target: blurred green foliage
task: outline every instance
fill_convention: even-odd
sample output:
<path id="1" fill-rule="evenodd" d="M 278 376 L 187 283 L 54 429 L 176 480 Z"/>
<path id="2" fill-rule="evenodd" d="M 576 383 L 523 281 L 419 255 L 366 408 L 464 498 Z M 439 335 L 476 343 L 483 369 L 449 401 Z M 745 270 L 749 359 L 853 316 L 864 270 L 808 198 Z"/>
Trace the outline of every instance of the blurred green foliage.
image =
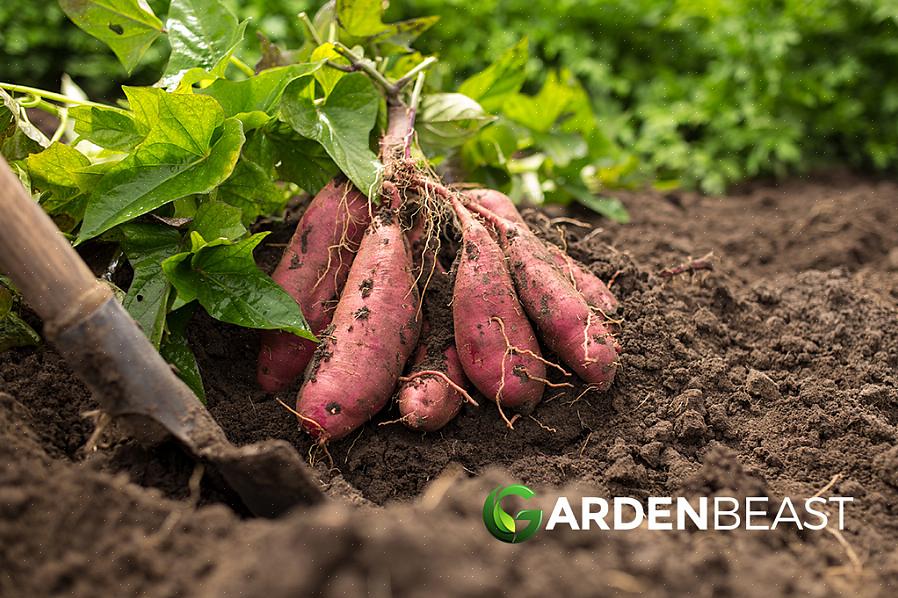
<path id="1" fill-rule="evenodd" d="M 101 98 L 120 95 L 119 82 L 151 83 L 156 80 L 168 49 L 160 47 L 152 48 L 144 64 L 129 78 L 125 70 L 107 46 L 79 29 L 68 19 L 54 0 L 37 2 L 32 0 L 3 0 L 0 4 L 0 81 L 13 82 L 53 90 L 60 89 L 61 74 L 67 73 L 77 80 L 91 97 Z M 153 0 L 154 8 L 162 3 Z"/>
<path id="2" fill-rule="evenodd" d="M 531 44 L 525 91 L 537 93 L 553 69 L 566 68 L 588 91 L 604 135 L 619 149 L 609 152 L 609 165 L 603 176 L 607 186 L 651 179 L 659 185 L 698 186 L 708 192 L 722 192 L 729 183 L 760 175 L 779 175 L 834 163 L 892 171 L 898 161 L 898 0 L 465 0 L 393 0 L 387 20 L 437 14 L 442 21 L 416 43 L 424 51 L 440 55 L 441 86 L 448 91 L 527 35 Z M 68 22 L 53 1 L 6 0 L 0 4 L 0 79 L 55 89 L 62 71 L 70 73 L 95 97 L 117 95 L 118 84 L 129 79 L 108 50 Z M 247 46 L 254 46 L 255 29 L 265 30 L 273 40 L 296 48 L 302 41 L 302 29 L 295 15 L 302 10 L 314 11 L 320 3 L 301 0 L 230 0 L 241 17 L 252 17 Z M 158 77 L 167 49 L 155 46 L 130 82 L 152 82 Z M 149 1 L 157 14 L 165 14 L 167 0 Z"/>
<path id="3" fill-rule="evenodd" d="M 447 76 L 458 78 L 481 69 L 488 58 L 526 34 L 531 41 L 530 81 L 538 83 L 551 66 L 569 69 L 588 89 L 604 132 L 639 158 L 640 168 L 661 184 L 668 180 L 720 193 L 728 183 L 760 175 L 780 175 L 832 163 L 846 163 L 859 168 L 895 169 L 898 156 L 898 1 L 888 0 L 482 0 L 394 0 L 390 13 L 394 18 L 423 14 L 442 14 L 441 23 L 419 41 L 420 48 L 440 54 Z"/>
<path id="4" fill-rule="evenodd" d="M 137 70 L 130 77 L 109 48 L 74 25 L 65 15 L 55 0 L 1 0 L 0 5 L 0 81 L 11 82 L 52 90 L 59 89 L 62 73 L 69 73 L 90 97 L 110 99 L 120 97 L 122 84 L 144 85 L 156 82 L 167 60 L 169 50 L 163 39 L 152 47 Z M 242 18 L 251 18 L 246 37 L 248 48 L 257 48 L 256 31 L 265 31 L 270 40 L 297 47 L 303 40 L 303 27 L 295 15 L 301 10 L 315 10 L 321 1 L 289 0 L 226 0 L 225 4 L 229 6 Z M 167 14 L 170 0 L 147 0 L 156 15 Z"/>

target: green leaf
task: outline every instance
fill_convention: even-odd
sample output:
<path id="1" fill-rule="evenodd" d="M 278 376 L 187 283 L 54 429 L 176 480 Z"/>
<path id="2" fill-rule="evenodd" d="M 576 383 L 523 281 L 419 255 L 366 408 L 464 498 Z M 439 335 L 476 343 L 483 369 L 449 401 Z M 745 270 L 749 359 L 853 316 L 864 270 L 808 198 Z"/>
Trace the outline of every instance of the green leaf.
<path id="1" fill-rule="evenodd" d="M 219 78 L 206 88 L 198 89 L 196 93 L 210 96 L 216 99 L 222 107 L 226 117 L 236 117 L 245 120 L 251 116 L 261 112 L 261 120 L 267 121 L 278 105 L 284 89 L 291 81 L 317 71 L 321 68 L 322 62 L 311 62 L 270 69 L 262 72 L 255 76 L 239 81 L 233 81 Z"/>
<path id="2" fill-rule="evenodd" d="M 311 140 L 295 136 L 276 144 L 276 149 L 278 160 L 277 173 L 280 178 L 294 183 L 307 192 L 314 195 L 339 173 L 339 168 L 320 144 Z"/>
<path id="3" fill-rule="evenodd" d="M 238 209 L 242 216 L 241 221 L 248 226 L 262 215 L 273 215 L 283 210 L 287 200 L 287 195 L 274 183 L 272 174 L 260 165 L 242 157 L 238 162 L 230 178 L 219 187 L 216 192 L 216 198 Z M 206 239 L 210 237 L 203 235 Z"/>
<path id="4" fill-rule="evenodd" d="M 89 239 L 117 225 L 151 211 L 171 201 L 188 195 L 209 193 L 228 178 L 233 170 L 245 139 L 241 122 L 233 118 L 223 120 L 222 109 L 213 98 L 190 94 L 169 94 L 155 89 L 160 94 L 158 103 L 146 102 L 134 109 L 139 119 L 153 122 L 153 114 L 157 119 L 144 140 L 133 153 L 110 169 L 101 179 L 88 204 L 77 242 Z M 136 97 L 129 93 L 133 108 Z M 217 140 L 212 144 L 213 134 L 217 134 Z M 135 91 L 131 87 L 126 93 Z"/>
<path id="5" fill-rule="evenodd" d="M 220 105 L 214 98 L 188 93 L 168 93 L 161 89 L 153 87 L 125 87 L 123 89 L 127 97 L 137 129 L 145 137 L 144 141 L 150 140 L 163 143 L 170 142 L 194 151 L 198 151 L 207 146 L 214 130 L 221 124 L 225 117 Z"/>
<path id="6" fill-rule="evenodd" d="M 39 152 L 50 144 L 46 136 L 29 122 L 26 113 L 9 94 L 0 88 L 0 154 L 10 162 L 22 159 L 30 154 Z"/>
<path id="7" fill-rule="evenodd" d="M 478 103 L 465 95 L 457 93 L 439 93 L 425 96 L 422 100 L 418 113 L 416 129 L 422 144 L 438 148 L 450 148 L 458 146 L 495 118 L 486 114 Z"/>
<path id="8" fill-rule="evenodd" d="M 369 37 L 382 32 L 387 28 L 382 21 L 383 5 L 381 0 L 337 0 L 336 5 L 337 19 L 340 25 L 349 35 L 357 37 Z"/>
<path id="9" fill-rule="evenodd" d="M 563 186 L 564 190 L 568 191 L 575 199 L 580 204 L 613 221 L 624 224 L 629 223 L 630 219 L 630 215 L 626 208 L 619 199 L 610 197 L 597 196 L 588 191 L 587 189 L 574 186 Z"/>
<path id="10" fill-rule="evenodd" d="M 0 318 L 5 318 L 10 312 L 12 308 L 14 299 L 13 294 L 3 283 L 6 277 L 0 277 Z"/>
<path id="11" fill-rule="evenodd" d="M 2 277 L 0 277 L 0 353 L 14 347 L 31 346 L 40 344 L 40 336 L 12 310 L 14 301 L 13 292 L 2 284 Z"/>
<path id="12" fill-rule="evenodd" d="M 321 100 L 315 100 L 308 94 L 308 82 L 303 79 L 295 80 L 287 87 L 281 100 L 281 112 L 284 119 L 299 134 L 319 142 L 338 166 L 360 190 L 370 197 L 375 196 L 379 190 L 383 167 L 369 146 L 369 134 L 375 123 L 379 107 L 380 96 L 367 76 L 361 73 L 351 73 L 340 79 L 329 96 Z"/>
<path id="13" fill-rule="evenodd" d="M 325 97 L 329 95 L 336 84 L 346 73 L 338 69 L 327 65 L 315 72 L 315 77 L 324 91 Z M 332 43 L 326 42 L 315 49 L 312 54 L 310 60 L 313 61 L 329 61 L 337 64 L 350 65 L 348 59 L 339 54 Z"/>
<path id="14" fill-rule="evenodd" d="M 489 112 L 495 112 L 501 109 L 506 99 L 519 91 L 526 77 L 525 67 L 529 56 L 528 42 L 527 38 L 523 38 L 514 46 L 502 54 L 497 60 L 484 70 L 465 80 L 460 86 L 458 91 L 479 102 L 482 107 Z"/>
<path id="15" fill-rule="evenodd" d="M 85 139 L 101 147 L 114 150 L 127 152 L 134 148 L 144 137 L 138 129 L 134 119 L 125 111 L 113 108 L 102 108 L 90 106 L 75 106 L 69 109 L 69 116 L 75 121 L 74 128 L 76 134 Z"/>
<path id="16" fill-rule="evenodd" d="M 16 314 L 10 311 L 5 317 L 0 318 L 0 352 L 3 352 L 11 348 L 38 345 L 41 339 L 38 333 L 36 332 Z"/>
<path id="17" fill-rule="evenodd" d="M 59 0 L 59 4 L 68 17 L 80 28 L 109 46 L 129 73 L 135 68 L 151 45 L 163 32 L 163 24 L 152 12 L 146 4 L 137 0 Z"/>
<path id="18" fill-rule="evenodd" d="M 236 16 L 220 0 L 172 0 L 166 22 L 166 27 L 171 48 L 171 55 L 160 83 L 163 87 L 171 89 L 179 84 L 188 71 L 198 70 L 222 76 L 228 60 L 235 49 L 242 42 L 247 22 L 239 22 Z"/>
<path id="19" fill-rule="evenodd" d="M 85 174 L 80 171 L 91 165 L 89 159 L 72 147 L 58 142 L 51 145 L 42 152 L 29 155 L 25 161 L 34 187 L 51 195 L 51 201 L 44 201 L 44 206 L 47 211 L 52 214 L 62 210 L 74 197 L 89 189 L 91 183 L 94 176 Z"/>
<path id="20" fill-rule="evenodd" d="M 558 74 L 554 71 L 549 73 L 545 82 L 539 93 L 532 97 L 519 94 L 512 94 L 505 99 L 502 109 L 503 113 L 506 117 L 540 133 L 548 133 L 552 127 L 576 97 L 578 90 L 565 85 L 561 82 Z"/>
<path id="21" fill-rule="evenodd" d="M 192 306 L 185 306 L 170 313 L 167 320 L 167 330 L 160 347 L 160 354 L 174 369 L 176 373 L 198 397 L 201 402 L 205 405 L 206 397 L 201 374 L 195 355 L 189 345 L 186 333 L 186 328 L 195 310 Z"/>
<path id="22" fill-rule="evenodd" d="M 239 209 L 220 201 L 205 201 L 199 208 L 189 229 L 198 233 L 205 239 L 213 240 L 221 238 L 232 240 L 239 238 L 247 232 L 242 223 L 243 212 Z"/>
<path id="23" fill-rule="evenodd" d="M 439 16 L 424 16 L 384 25 L 386 29 L 377 36 L 377 43 L 383 45 L 394 45 L 406 52 L 410 50 L 410 44 L 422 34 L 438 22 L 440 18 Z"/>
<path id="24" fill-rule="evenodd" d="M 180 299 L 186 302 L 196 299 L 211 316 L 224 322 L 252 328 L 284 330 L 305 338 L 315 339 L 302 315 L 298 305 L 282 288 L 256 266 L 252 252 L 268 233 L 259 233 L 241 241 L 231 242 L 221 239 L 207 243 L 194 231 L 191 235 L 192 251 L 178 254 L 162 262 L 163 271 L 178 291 Z"/>
<path id="25" fill-rule="evenodd" d="M 467 167 L 471 169 L 486 165 L 500 167 L 504 167 L 518 148 L 518 138 L 513 127 L 507 121 L 501 120 L 482 129 L 475 137 L 464 144 L 462 151 L 462 155 Z"/>
<path id="26" fill-rule="evenodd" d="M 114 232 L 114 236 L 118 237 L 123 251 L 134 271 L 133 279 L 123 302 L 125 308 L 140 326 L 155 347 L 160 347 L 171 290 L 170 284 L 163 274 L 161 264 L 163 260 L 177 253 L 181 242 L 181 234 L 175 229 L 162 224 L 130 222 L 117 227 Z"/>

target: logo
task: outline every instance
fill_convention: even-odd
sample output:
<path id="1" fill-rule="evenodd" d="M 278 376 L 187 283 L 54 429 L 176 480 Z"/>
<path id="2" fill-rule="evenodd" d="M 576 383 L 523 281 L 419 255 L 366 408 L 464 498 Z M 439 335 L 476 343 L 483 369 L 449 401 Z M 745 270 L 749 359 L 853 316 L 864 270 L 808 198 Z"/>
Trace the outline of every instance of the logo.
<path id="1" fill-rule="evenodd" d="M 543 515 L 542 509 L 529 509 L 521 510 L 513 517 L 502 508 L 502 500 L 509 496 L 516 496 L 526 500 L 531 498 L 536 494 L 524 485 L 516 484 L 505 487 L 498 487 L 489 494 L 485 501 L 483 509 L 483 521 L 488 531 L 496 538 L 507 543 L 520 543 L 532 538 L 541 527 Z M 527 522 L 527 526 L 519 530 L 517 522 Z"/>
<path id="2" fill-rule="evenodd" d="M 782 526 L 793 526 L 797 529 L 815 531 L 837 526 L 839 530 L 845 530 L 845 506 L 855 500 L 849 496 L 814 496 L 806 499 L 797 507 L 789 496 L 777 501 L 766 496 L 731 497 L 725 496 L 672 497 L 650 496 L 643 501 L 630 497 L 577 496 L 573 501 L 565 496 L 558 496 L 544 526 L 542 509 L 520 509 L 513 517 L 502 507 L 503 498 L 512 497 L 529 500 L 536 494 L 525 485 L 515 484 L 504 487 L 497 487 L 486 497 L 482 513 L 484 525 L 495 538 L 503 542 L 515 544 L 527 541 L 543 528 L 546 534 L 562 529 L 578 532 L 645 529 L 652 530 L 713 530 L 726 531 L 740 529 L 773 531 Z M 837 505 L 837 514 L 832 512 L 833 505 Z"/>

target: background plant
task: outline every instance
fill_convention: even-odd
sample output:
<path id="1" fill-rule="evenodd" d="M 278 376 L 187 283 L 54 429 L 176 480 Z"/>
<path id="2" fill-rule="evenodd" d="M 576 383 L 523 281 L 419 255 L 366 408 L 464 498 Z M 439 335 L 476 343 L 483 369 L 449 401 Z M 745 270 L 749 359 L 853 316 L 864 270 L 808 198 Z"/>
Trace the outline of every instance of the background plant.
<path id="1" fill-rule="evenodd" d="M 602 132 L 620 150 L 607 149 L 598 171 L 598 183 L 607 186 L 652 181 L 661 186 L 698 186 L 708 192 L 722 192 L 729 183 L 760 175 L 783 175 L 832 164 L 892 172 L 898 159 L 898 65 L 896 61 L 898 5 L 870 0 L 769 1 L 577 0 L 484 0 L 393 0 L 387 12 L 388 20 L 436 13 L 442 22 L 418 46 L 440 56 L 441 87 L 451 89 L 527 35 L 530 41 L 525 91 L 536 92 L 551 69 L 567 68 L 587 89 Z M 115 95 L 114 78 L 125 77 L 98 45 L 73 29 L 51 3 L 40 6 L 25 0 L 7 0 L 0 9 L 0 50 L 11 59 L 0 64 L 0 80 L 33 82 L 48 88 L 58 87 L 60 73 L 69 72 L 95 96 Z M 316 8 L 309 1 L 232 1 L 239 15 L 257 17 L 250 26 L 264 30 L 274 40 L 296 48 L 303 42 L 302 28 L 293 17 L 298 11 Z M 161 68 L 164 49 L 157 49 L 145 69 Z M 165 0 L 150 2 L 160 15 L 165 13 Z M 153 77 L 138 70 L 143 83 Z"/>

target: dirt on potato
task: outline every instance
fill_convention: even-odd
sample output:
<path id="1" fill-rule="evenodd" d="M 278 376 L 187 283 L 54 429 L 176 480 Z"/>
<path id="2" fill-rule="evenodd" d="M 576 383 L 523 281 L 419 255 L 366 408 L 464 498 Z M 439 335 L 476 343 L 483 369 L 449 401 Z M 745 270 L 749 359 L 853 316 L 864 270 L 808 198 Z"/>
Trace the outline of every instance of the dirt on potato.
<path id="1" fill-rule="evenodd" d="M 226 596 L 483 595 L 816 596 L 894 596 L 898 587 L 898 184 L 842 176 L 748 186 L 726 199 L 687 194 L 637 193 L 620 195 L 635 219 L 619 226 L 578 211 L 525 211 L 525 218 L 547 238 L 560 242 L 559 227 L 569 251 L 612 285 L 623 305 L 621 369 L 609 393 L 584 393 L 585 387 L 549 389 L 535 412 L 508 429 L 491 402 L 476 395 L 480 409 L 465 405 L 457 419 L 437 433 L 415 433 L 398 424 L 395 405 L 324 455 L 275 399 L 293 402 L 296 388 L 272 397 L 254 388 L 258 335 L 197 315 L 191 338 L 206 382 L 209 409 L 233 441 L 241 444 L 274 437 L 288 440 L 311 460 L 331 501 L 275 520 L 249 520 L 206 480 L 173 444 L 144 450 L 109 429 L 87 451 L 96 404 L 51 348 L 21 349 L 0 354 L 0 596 Z M 716 495 L 808 498 L 816 493 L 852 496 L 842 534 L 781 528 L 774 532 L 650 531 L 539 534 L 523 545 L 505 545 L 488 535 L 480 518 L 484 498 L 497 484 L 526 483 L 546 506 L 558 494 L 643 497 Z M 273 233 L 256 255 L 263 266 L 272 270 L 297 218 L 294 211 L 286 223 L 270 224 Z M 688 271 L 691 260 L 710 255 L 713 270 Z M 685 272 L 669 277 L 660 274 L 679 265 Z"/>

